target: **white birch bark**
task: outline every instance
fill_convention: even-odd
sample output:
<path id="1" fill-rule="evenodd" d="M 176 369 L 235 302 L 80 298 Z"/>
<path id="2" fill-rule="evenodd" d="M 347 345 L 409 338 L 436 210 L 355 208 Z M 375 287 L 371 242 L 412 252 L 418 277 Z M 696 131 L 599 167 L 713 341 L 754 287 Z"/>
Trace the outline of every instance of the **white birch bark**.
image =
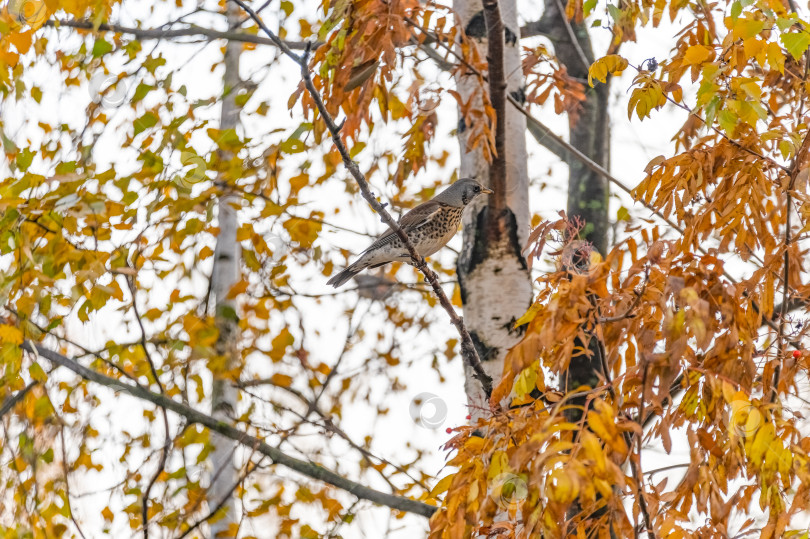
<path id="1" fill-rule="evenodd" d="M 475 343 L 484 368 L 496 386 L 502 375 L 505 355 L 520 339 L 520 333 L 512 330 L 513 324 L 529 307 L 532 297 L 530 275 L 521 252 L 527 242 L 529 226 L 528 183 L 525 117 L 507 102 L 506 111 L 506 172 L 507 205 L 514 218 L 509 234 L 495 244 L 487 241 L 486 234 L 479 228 L 479 216 L 486 206 L 486 201 L 479 197 L 465 214 L 463 222 L 463 248 L 458 263 L 458 275 L 461 287 L 465 322 Z M 524 83 L 520 60 L 519 35 L 516 0 L 501 0 L 499 4 L 505 31 L 504 68 L 507 79 L 507 93 L 522 102 L 524 98 Z M 481 0 L 453 0 L 453 7 L 459 17 L 460 27 L 476 42 L 483 57 L 487 55 L 486 27 Z M 474 177 L 489 183 L 489 165 L 480 149 L 467 150 L 468 128 L 459 120 L 459 140 L 461 152 L 460 177 Z M 470 368 L 465 370 L 465 387 L 473 421 L 486 414 L 488 407 L 479 383 L 472 377 Z M 466 103 L 479 87 L 477 78 L 462 71 L 456 74 L 457 90 Z"/>
<path id="2" fill-rule="evenodd" d="M 237 240 L 238 223 L 236 210 L 237 198 L 227 193 L 221 196 L 218 202 L 219 233 L 215 250 L 211 289 L 215 302 L 216 319 L 219 335 L 216 345 L 217 354 L 227 356 L 226 371 L 238 364 L 238 331 L 235 302 L 227 297 L 230 290 L 240 279 L 241 250 Z M 237 523 L 232 490 L 238 478 L 234 462 L 235 442 L 212 431 L 211 441 L 214 448 L 208 459 L 209 481 L 207 499 L 210 510 L 227 500 L 222 507 L 226 512 L 224 517 L 210 524 L 210 537 L 215 538 Z M 239 124 L 239 108 L 235 102 L 236 90 L 240 82 L 239 73 L 239 61 L 242 45 L 235 41 L 228 41 L 225 52 L 223 86 L 224 90 L 220 121 L 220 130 L 235 129 Z M 212 393 L 212 416 L 230 424 L 235 411 L 237 396 L 236 390 L 229 380 L 220 378 L 214 374 Z M 239 6 L 228 1 L 227 16 L 229 26 L 237 25 L 240 15 Z"/>

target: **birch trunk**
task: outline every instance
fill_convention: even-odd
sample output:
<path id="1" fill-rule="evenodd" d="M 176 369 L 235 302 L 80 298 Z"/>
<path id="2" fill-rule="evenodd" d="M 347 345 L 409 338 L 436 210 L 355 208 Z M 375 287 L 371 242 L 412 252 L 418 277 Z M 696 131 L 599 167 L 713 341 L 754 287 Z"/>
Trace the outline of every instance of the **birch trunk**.
<path id="1" fill-rule="evenodd" d="M 490 215 L 491 210 L 484 196 L 476 199 L 463 217 L 463 248 L 458 260 L 458 276 L 464 308 L 464 318 L 485 370 L 496 385 L 502 376 L 505 354 L 520 340 L 520 332 L 512 330 L 513 324 L 528 308 L 532 299 L 530 274 L 521 252 L 527 241 L 529 229 L 528 182 L 526 142 L 526 120 L 514 107 L 507 105 L 505 119 L 506 207 L 501 215 Z M 504 62 L 508 94 L 523 102 L 525 98 L 520 56 L 516 0 L 500 0 L 499 5 L 505 33 Z M 483 56 L 487 55 L 487 29 L 481 0 L 454 0 L 453 7 L 467 36 L 476 42 Z M 469 130 L 462 116 L 458 131 L 461 154 L 460 177 L 476 177 L 491 187 L 489 165 L 480 149 L 469 150 L 467 142 Z M 465 387 L 473 421 L 489 410 L 483 392 L 468 367 L 465 378 Z M 457 89 L 465 103 L 479 90 L 479 82 L 475 76 L 459 71 L 456 76 Z M 475 106 L 481 107 L 480 98 Z"/>
<path id="2" fill-rule="evenodd" d="M 239 281 L 241 250 L 236 238 L 238 226 L 236 207 L 238 200 L 232 195 L 225 192 L 218 201 L 218 216 L 220 232 L 217 238 L 211 288 L 215 301 L 215 315 L 219 334 L 216 346 L 217 355 L 226 357 L 224 373 L 239 365 L 239 352 L 237 347 L 238 329 L 235 301 L 228 298 L 229 291 Z M 232 493 L 237 477 L 234 461 L 235 442 L 212 431 L 211 441 L 214 448 L 208 460 L 210 476 L 207 498 L 210 510 L 221 504 L 224 515 L 210 524 L 210 537 L 232 536 L 225 532 L 237 523 Z M 242 45 L 235 41 L 228 41 L 224 60 L 223 95 L 220 122 L 220 130 L 235 129 L 239 124 L 239 108 L 235 101 L 237 88 L 240 82 L 239 73 L 239 62 Z M 230 424 L 236 407 L 236 390 L 227 376 L 220 377 L 215 371 L 212 390 L 212 415 L 217 419 Z M 227 17 L 229 28 L 239 24 L 240 8 L 230 1 L 227 5 Z M 223 152 L 221 156 L 223 160 L 231 158 Z"/>

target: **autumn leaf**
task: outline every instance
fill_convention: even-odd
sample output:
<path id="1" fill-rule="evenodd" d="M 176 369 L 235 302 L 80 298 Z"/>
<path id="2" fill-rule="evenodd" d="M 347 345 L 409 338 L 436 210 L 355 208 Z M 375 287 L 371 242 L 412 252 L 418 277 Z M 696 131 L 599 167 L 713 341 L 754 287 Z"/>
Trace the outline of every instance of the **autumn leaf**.
<path id="1" fill-rule="evenodd" d="M 608 55 L 593 63 L 588 70 L 588 83 L 592 88 L 594 78 L 606 84 L 608 75 L 617 75 L 627 68 L 629 64 L 627 60 L 618 55 Z"/>

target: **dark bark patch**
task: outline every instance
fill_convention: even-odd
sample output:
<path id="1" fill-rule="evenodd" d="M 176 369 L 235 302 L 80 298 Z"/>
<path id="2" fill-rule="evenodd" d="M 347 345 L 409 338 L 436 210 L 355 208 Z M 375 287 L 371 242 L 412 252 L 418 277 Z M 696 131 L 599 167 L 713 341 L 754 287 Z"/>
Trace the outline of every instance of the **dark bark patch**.
<path id="1" fill-rule="evenodd" d="M 464 278 L 475 270 L 477 266 L 489 258 L 490 245 L 487 232 L 490 226 L 495 226 L 495 223 L 490 223 L 488 206 L 484 206 L 476 216 L 475 235 L 471 248 L 460 256 L 457 263 L 457 273 L 459 281 L 462 303 L 466 304 L 467 300 L 466 289 Z M 525 259 L 521 253 L 520 243 L 518 239 L 516 217 L 508 207 L 500 218 L 504 219 L 511 253 L 518 259 L 522 269 L 528 271 L 528 267 Z"/>
<path id="2" fill-rule="evenodd" d="M 509 94 L 513 99 L 522 105 L 524 105 L 526 101 L 526 96 L 525 92 L 524 87 L 522 87 L 514 91 Z"/>
<path id="3" fill-rule="evenodd" d="M 477 13 L 470 19 L 465 28 L 465 33 L 468 37 L 482 39 L 487 36 L 486 24 L 483 10 Z"/>
<path id="4" fill-rule="evenodd" d="M 511 333 L 516 333 L 520 336 L 524 335 L 528 327 L 528 323 L 520 325 L 522 326 L 515 327 L 515 323 L 517 322 L 517 317 L 512 317 L 509 323 L 504 326 L 508 328 Z"/>
<path id="5" fill-rule="evenodd" d="M 505 26 L 504 28 L 505 32 L 505 44 L 508 46 L 512 46 L 516 45 L 517 41 L 517 35 L 509 28 Z"/>
<path id="6" fill-rule="evenodd" d="M 478 335 L 476 331 L 470 331 L 470 336 L 477 351 L 480 359 L 483 362 L 495 359 L 498 357 L 499 348 L 488 346 Z"/>
<path id="7" fill-rule="evenodd" d="M 466 122 L 463 116 L 462 117 L 460 112 L 460 117 L 458 122 L 457 131 L 458 134 L 461 134 L 467 129 Z"/>

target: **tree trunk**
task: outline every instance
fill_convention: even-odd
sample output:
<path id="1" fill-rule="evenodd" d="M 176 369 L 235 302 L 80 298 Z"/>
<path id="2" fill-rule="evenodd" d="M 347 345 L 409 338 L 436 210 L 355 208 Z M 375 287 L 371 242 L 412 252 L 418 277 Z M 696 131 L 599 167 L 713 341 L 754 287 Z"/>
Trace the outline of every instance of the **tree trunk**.
<path id="1" fill-rule="evenodd" d="M 502 375 L 506 352 L 519 341 L 521 333 L 512 329 L 517 318 L 524 314 L 532 301 L 531 279 L 522 250 L 528 238 L 529 225 L 528 184 L 525 117 L 512 106 L 507 106 L 505 117 L 505 157 L 506 161 L 505 208 L 499 215 L 493 215 L 492 205 L 482 197 L 475 200 L 465 214 L 463 221 L 463 246 L 457 269 L 465 320 L 484 368 L 496 385 Z M 519 46 L 519 30 L 516 0 L 500 0 L 499 6 L 504 28 L 504 55 L 503 62 L 508 94 L 523 102 L 525 98 Z M 481 0 L 454 0 L 453 7 L 467 36 L 476 42 L 483 56 L 487 53 L 487 26 Z M 461 115 L 458 131 L 461 152 L 460 177 L 476 177 L 491 187 L 490 168 L 481 149 L 468 149 L 468 126 Z M 473 421 L 489 409 L 479 383 L 472 376 L 471 370 L 467 369 L 465 387 Z M 481 88 L 475 75 L 461 71 L 456 74 L 457 89 L 464 103 Z M 481 107 L 480 96 L 473 105 Z"/>
<path id="2" fill-rule="evenodd" d="M 238 325 L 235 302 L 228 298 L 229 291 L 240 279 L 241 250 L 237 240 L 238 225 L 236 207 L 238 199 L 226 191 L 218 200 L 218 216 L 220 232 L 217 238 L 211 288 L 215 301 L 216 324 L 219 332 L 216 348 L 217 355 L 225 358 L 224 369 L 226 373 L 239 364 L 239 352 L 237 347 Z M 210 440 L 214 448 L 209 457 L 210 478 L 207 497 L 210 509 L 220 505 L 225 515 L 210 524 L 210 536 L 215 539 L 219 534 L 230 536 L 225 532 L 237 524 L 232 491 L 238 477 L 234 464 L 235 442 L 212 431 Z M 220 130 L 235 129 L 239 124 L 239 109 L 235 100 L 239 82 L 239 62 L 242 45 L 234 41 L 228 41 L 225 54 L 223 94 L 220 124 Z M 237 393 L 227 374 L 213 372 L 212 405 L 212 415 L 219 420 L 231 423 L 235 411 Z M 237 24 L 240 19 L 240 7 L 230 1 L 227 5 L 227 19 L 230 28 Z M 224 161 L 232 157 L 225 152 L 220 152 L 220 159 Z M 219 180 L 227 180 L 220 175 Z"/>
<path id="3" fill-rule="evenodd" d="M 605 178 L 589 169 L 574 156 L 570 155 L 566 159 L 569 167 L 569 183 L 567 209 L 568 218 L 580 226 L 579 239 L 585 241 L 572 243 L 564 257 L 570 261 L 566 269 L 573 273 L 587 271 L 589 250 L 593 249 L 604 255 L 608 249 L 608 183 Z M 562 0 L 546 0 L 544 14 L 538 24 L 553 43 L 557 59 L 564 65 L 571 76 L 582 80 L 587 79 L 588 70 L 595 58 L 586 25 L 567 20 Z M 609 124 L 608 107 L 609 85 L 597 83 L 594 88 L 586 87 L 586 98 L 577 114 L 569 116 L 570 144 L 606 169 L 609 159 Z M 600 383 L 600 375 L 603 371 L 604 349 L 592 325 L 584 326 L 584 339 L 577 339 L 575 349 L 584 351 L 571 357 L 568 370 L 559 383 L 562 392 L 573 391 L 582 386 L 597 387 Z M 572 406 L 565 413 L 568 420 L 575 423 L 581 420 L 586 400 L 585 395 L 571 399 Z M 578 503 L 570 511 L 570 516 L 579 512 Z M 591 518 L 597 518 L 604 514 L 604 510 L 599 510 Z M 610 536 L 615 538 L 615 532 L 611 527 Z"/>
<path id="4" fill-rule="evenodd" d="M 589 243 L 595 250 L 604 255 L 608 249 L 608 199 L 609 193 L 607 180 L 589 169 L 573 155 L 567 155 L 566 161 L 569 166 L 568 217 L 582 226 L 579 238 Z M 586 80 L 589 67 L 594 60 L 593 48 L 585 25 L 570 21 L 566 18 L 562 0 L 546 0 L 543 16 L 539 21 L 530 25 L 537 33 L 545 36 L 552 41 L 556 57 L 565 66 L 572 77 Z M 594 88 L 586 88 L 586 98 L 577 114 L 569 116 L 570 144 L 606 169 L 609 158 L 609 124 L 608 107 L 609 85 L 597 83 Z M 592 387 L 598 384 L 601 370 L 601 348 L 595 338 L 580 344 L 590 352 L 572 357 L 567 374 L 561 381 L 561 390 L 566 391 L 585 385 Z M 577 412 L 574 408 L 571 420 L 578 421 Z M 584 251 L 573 260 L 588 256 Z M 568 269 L 581 272 L 582 267 Z M 586 263 L 587 257 L 579 262 Z"/>
<path id="5" fill-rule="evenodd" d="M 566 160 L 569 167 L 569 185 L 567 211 L 569 218 L 580 221 L 583 227 L 579 238 L 590 242 L 599 253 L 606 254 L 608 247 L 608 200 L 609 192 L 607 179 L 589 169 L 573 156 L 568 156 Z M 567 20 L 561 0 L 546 0 L 542 19 L 530 26 L 552 41 L 557 59 L 564 65 L 571 76 L 581 80 L 587 80 L 588 70 L 594 59 L 593 49 L 586 25 Z M 570 144 L 597 163 L 605 167 L 609 159 L 609 124 L 608 107 L 609 85 L 597 83 L 594 88 L 586 87 L 586 98 L 578 114 L 569 116 Z"/>

